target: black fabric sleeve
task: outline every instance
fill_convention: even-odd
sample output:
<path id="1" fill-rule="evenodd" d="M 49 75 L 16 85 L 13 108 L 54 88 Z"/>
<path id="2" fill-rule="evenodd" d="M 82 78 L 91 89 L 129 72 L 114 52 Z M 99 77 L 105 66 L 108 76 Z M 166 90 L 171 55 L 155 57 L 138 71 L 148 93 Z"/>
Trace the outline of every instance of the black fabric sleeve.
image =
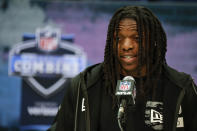
<path id="1" fill-rule="evenodd" d="M 189 99 L 193 99 L 190 101 L 194 101 L 190 104 L 192 104 L 192 109 L 193 113 L 191 114 L 192 118 L 191 127 L 192 127 L 191 131 L 197 131 L 197 87 L 195 83 L 194 82 L 193 80 L 192 83 L 192 89 L 191 98 Z"/>
<path id="2" fill-rule="evenodd" d="M 58 112 L 56 116 L 53 125 L 46 131 L 74 131 L 74 121 L 76 106 L 77 97 L 76 99 L 77 90 L 79 81 L 79 76 L 75 76 L 77 77 L 73 78 L 66 88 L 65 90 L 65 94 L 63 100 L 61 104 Z"/>
<path id="3" fill-rule="evenodd" d="M 186 98 L 184 102 L 184 106 L 185 110 L 184 117 L 185 118 L 184 122 L 185 126 L 185 130 L 183 131 L 197 131 L 197 97 L 196 90 L 197 92 L 197 87 L 193 80 L 191 79 L 190 78 L 190 82 L 189 86 L 186 91 Z"/>
<path id="4" fill-rule="evenodd" d="M 65 92 L 65 97 L 64 95 L 63 101 L 58 112 L 57 117 L 56 126 L 56 130 L 54 131 L 73 131 L 74 129 L 74 103 L 75 103 L 73 99 L 72 87 L 70 86 L 68 86 Z"/>

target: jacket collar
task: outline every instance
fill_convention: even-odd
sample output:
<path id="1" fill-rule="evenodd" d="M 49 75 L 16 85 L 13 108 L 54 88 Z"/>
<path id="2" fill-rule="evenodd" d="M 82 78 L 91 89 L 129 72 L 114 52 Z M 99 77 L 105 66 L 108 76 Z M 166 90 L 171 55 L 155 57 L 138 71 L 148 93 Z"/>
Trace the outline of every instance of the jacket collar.
<path id="1" fill-rule="evenodd" d="M 185 88 L 187 85 L 189 78 L 190 78 L 189 75 L 183 72 L 180 72 L 172 68 L 166 64 L 165 66 L 164 64 L 164 74 L 170 81 L 176 85 L 181 88 Z M 88 88 L 95 84 L 99 79 L 100 77 L 101 79 L 103 72 L 102 74 L 103 63 L 98 63 L 100 64 L 96 64 L 89 67 L 83 72 L 84 76 L 87 81 L 87 88 Z"/>

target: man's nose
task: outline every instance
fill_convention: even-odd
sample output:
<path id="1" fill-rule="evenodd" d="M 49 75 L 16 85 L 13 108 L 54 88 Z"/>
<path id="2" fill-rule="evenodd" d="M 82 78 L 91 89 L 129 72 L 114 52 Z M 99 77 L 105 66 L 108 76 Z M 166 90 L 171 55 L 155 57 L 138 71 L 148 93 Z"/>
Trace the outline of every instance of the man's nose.
<path id="1" fill-rule="evenodd" d="M 131 40 L 127 38 L 127 40 L 126 38 L 122 46 L 123 51 L 128 51 L 133 49 L 134 47 L 134 42 Z"/>

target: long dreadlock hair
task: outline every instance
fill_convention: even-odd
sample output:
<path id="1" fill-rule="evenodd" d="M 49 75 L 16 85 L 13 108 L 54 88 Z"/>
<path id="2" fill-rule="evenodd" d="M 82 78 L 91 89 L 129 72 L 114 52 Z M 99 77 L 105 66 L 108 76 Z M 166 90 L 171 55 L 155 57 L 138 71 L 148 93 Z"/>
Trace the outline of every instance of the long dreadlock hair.
<path id="1" fill-rule="evenodd" d="M 155 90 L 158 82 L 158 79 L 162 72 L 162 68 L 165 63 L 166 65 L 165 54 L 167 50 L 166 47 L 167 46 L 166 41 L 166 35 L 160 22 L 154 14 L 148 9 L 144 7 L 138 6 L 125 6 L 116 11 L 116 12 L 111 19 L 109 24 L 108 27 L 107 38 L 106 42 L 104 60 L 104 64 L 103 68 L 104 72 L 105 85 L 108 93 L 112 96 L 113 100 L 114 105 L 115 104 L 117 99 L 116 99 L 115 95 L 116 83 L 118 79 L 120 79 L 119 63 L 117 59 L 117 47 L 118 41 L 117 37 L 118 27 L 121 20 L 125 18 L 130 18 L 136 20 L 137 25 L 137 29 L 139 37 L 138 64 L 138 72 L 140 73 L 141 72 L 139 71 L 144 63 L 146 66 L 146 77 L 145 81 L 140 78 L 140 89 L 139 93 L 143 97 L 145 97 L 148 92 L 152 91 L 153 97 L 152 99 L 154 99 Z M 113 44 L 115 38 L 116 39 L 116 43 L 114 47 Z M 145 56 L 145 63 L 142 61 L 144 61 L 143 56 Z M 143 42 L 145 42 L 145 47 L 143 47 Z M 115 37 L 114 39 L 114 31 L 115 33 L 116 31 Z"/>

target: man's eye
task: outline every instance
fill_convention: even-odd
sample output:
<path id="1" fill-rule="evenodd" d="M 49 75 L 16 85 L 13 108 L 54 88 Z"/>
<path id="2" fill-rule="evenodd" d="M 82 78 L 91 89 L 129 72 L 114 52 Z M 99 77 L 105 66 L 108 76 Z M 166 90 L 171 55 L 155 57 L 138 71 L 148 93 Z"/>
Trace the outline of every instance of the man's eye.
<path id="1" fill-rule="evenodd" d="M 137 41 L 139 41 L 139 37 L 137 36 L 133 38 Z"/>
<path id="2" fill-rule="evenodd" d="M 117 37 L 117 40 L 120 41 L 122 40 L 121 37 Z"/>
<path id="3" fill-rule="evenodd" d="M 137 40 L 140 38 L 137 36 L 135 37 L 133 38 Z"/>

